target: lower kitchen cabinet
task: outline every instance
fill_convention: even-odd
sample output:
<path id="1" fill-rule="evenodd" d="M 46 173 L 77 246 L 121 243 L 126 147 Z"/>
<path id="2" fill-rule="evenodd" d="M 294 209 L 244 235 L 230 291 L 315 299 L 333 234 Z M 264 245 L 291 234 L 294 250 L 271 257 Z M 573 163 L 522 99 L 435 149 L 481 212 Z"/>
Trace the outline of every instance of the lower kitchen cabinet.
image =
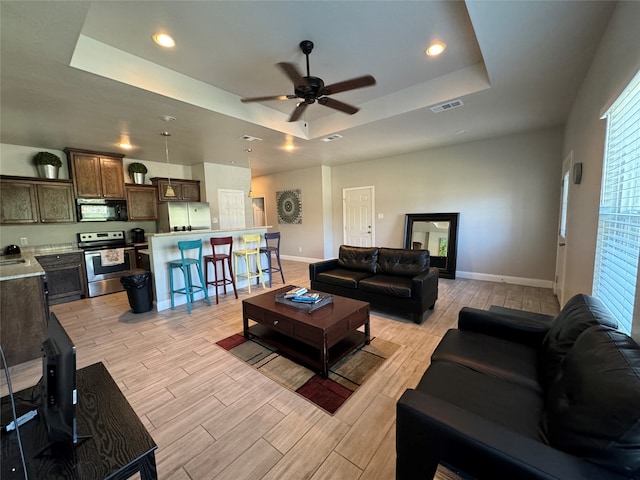
<path id="1" fill-rule="evenodd" d="M 6 357 L 7 367 L 33 360 L 41 357 L 41 346 L 46 336 L 48 312 L 44 290 L 44 276 L 33 276 L 0 281 L 0 297 L 2 316 L 0 324 L 0 338 L 2 338 L 2 347 Z"/>
<path id="2" fill-rule="evenodd" d="M 35 257 L 46 272 L 49 295 L 49 304 L 52 305 L 63 303 L 87 297 L 87 286 L 84 256 L 82 252 L 42 255 Z"/>

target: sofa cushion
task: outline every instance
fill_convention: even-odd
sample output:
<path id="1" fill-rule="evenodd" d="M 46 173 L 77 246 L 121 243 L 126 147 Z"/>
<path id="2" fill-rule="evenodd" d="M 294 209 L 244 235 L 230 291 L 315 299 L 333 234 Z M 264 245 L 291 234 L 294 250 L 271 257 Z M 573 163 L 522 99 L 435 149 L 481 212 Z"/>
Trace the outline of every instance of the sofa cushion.
<path id="1" fill-rule="evenodd" d="M 412 279 L 407 277 L 401 277 L 377 274 L 361 280 L 359 283 L 359 289 L 377 294 L 406 298 L 411 298 L 412 292 Z"/>
<path id="2" fill-rule="evenodd" d="M 372 274 L 367 271 L 354 271 L 340 268 L 338 269 L 334 269 L 326 272 L 320 273 L 316 276 L 316 280 L 323 283 L 345 287 L 350 288 L 358 288 L 359 282 L 363 279 L 371 276 Z"/>
<path id="3" fill-rule="evenodd" d="M 537 352 L 536 348 L 501 338 L 472 331 L 450 329 L 443 337 L 434 351 L 431 358 L 431 362 L 446 361 L 459 364 L 479 372 L 527 387 L 542 395 L 542 390 L 538 381 L 536 364 L 537 360 Z"/>
<path id="4" fill-rule="evenodd" d="M 429 250 L 413 250 L 385 248 L 380 248 L 378 251 L 377 261 L 378 265 L 377 269 L 377 273 L 400 276 L 413 277 L 429 269 L 430 263 Z"/>
<path id="5" fill-rule="evenodd" d="M 561 373 L 550 386 L 547 395 L 543 425 L 550 444 L 558 448 L 634 478 L 639 478 L 640 470 L 640 346 L 624 333 L 602 326 L 595 326 L 581 334 L 565 358 Z"/>
<path id="6" fill-rule="evenodd" d="M 378 248 L 372 247 L 358 247 L 343 245 L 341 245 L 339 250 L 338 264 L 341 268 L 356 271 L 363 271 L 372 273 L 376 273 L 378 253 Z"/>
<path id="7" fill-rule="evenodd" d="M 616 329 L 618 325 L 617 321 L 612 317 L 601 301 L 594 297 L 582 294 L 578 294 L 571 298 L 562 309 L 552 324 L 543 340 L 540 350 L 538 368 L 540 377 L 539 379 L 544 388 L 552 382 L 559 373 L 562 361 L 582 332 L 589 328 L 601 324 Z"/>
<path id="8" fill-rule="evenodd" d="M 543 396 L 529 389 L 507 381 L 475 371 L 464 366 L 447 362 L 435 362 L 430 365 L 415 389 L 429 394 L 473 413 L 504 427 L 536 440 L 542 441 L 542 436 L 540 430 L 540 419 L 543 408 Z"/>

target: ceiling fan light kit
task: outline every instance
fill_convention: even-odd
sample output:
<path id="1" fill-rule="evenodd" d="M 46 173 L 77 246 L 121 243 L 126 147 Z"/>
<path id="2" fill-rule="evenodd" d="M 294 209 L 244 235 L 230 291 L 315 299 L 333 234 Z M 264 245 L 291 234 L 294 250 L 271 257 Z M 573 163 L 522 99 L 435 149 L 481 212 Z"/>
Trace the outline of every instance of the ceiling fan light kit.
<path id="1" fill-rule="evenodd" d="M 352 115 L 359 111 L 359 108 L 334 99 L 327 96 L 377 84 L 372 75 L 361 76 L 326 86 L 321 78 L 310 75 L 309 60 L 309 55 L 312 51 L 314 46 L 313 42 L 309 40 L 304 40 L 299 45 L 302 52 L 306 57 L 306 76 L 302 76 L 295 64 L 284 62 L 276 64 L 293 83 L 295 94 L 244 98 L 240 100 L 244 103 L 258 102 L 276 100 L 301 99 L 297 104 L 288 121 L 292 122 L 296 121 L 301 117 L 308 105 L 317 102 L 321 105 Z"/>

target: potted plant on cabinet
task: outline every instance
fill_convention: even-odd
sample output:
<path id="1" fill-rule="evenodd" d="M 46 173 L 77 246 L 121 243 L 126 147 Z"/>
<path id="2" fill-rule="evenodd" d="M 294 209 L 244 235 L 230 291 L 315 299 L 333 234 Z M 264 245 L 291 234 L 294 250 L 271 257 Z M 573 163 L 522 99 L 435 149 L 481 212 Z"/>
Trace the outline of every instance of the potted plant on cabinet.
<path id="1" fill-rule="evenodd" d="M 50 179 L 57 179 L 59 170 L 62 165 L 62 161 L 58 156 L 49 152 L 43 151 L 37 153 L 33 158 L 33 163 L 37 166 L 39 177 Z"/>
<path id="2" fill-rule="evenodd" d="M 143 164 L 138 162 L 134 162 L 128 165 L 128 172 L 131 178 L 135 184 L 145 184 L 145 174 L 148 172 L 147 167 Z"/>

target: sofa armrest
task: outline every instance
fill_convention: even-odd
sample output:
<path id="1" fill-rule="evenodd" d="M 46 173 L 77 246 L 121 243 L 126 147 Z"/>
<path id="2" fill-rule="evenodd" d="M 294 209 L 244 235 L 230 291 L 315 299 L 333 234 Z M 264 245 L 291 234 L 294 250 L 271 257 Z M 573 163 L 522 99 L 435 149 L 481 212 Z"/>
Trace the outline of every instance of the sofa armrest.
<path id="1" fill-rule="evenodd" d="M 443 462 L 460 469 L 467 474 L 480 478 L 557 479 L 613 479 L 620 480 L 624 477 L 498 425 L 462 408 L 423 392 L 409 389 L 405 391 L 397 403 L 396 446 L 397 453 L 396 480 L 407 480 L 432 476 L 438 463 Z"/>
<path id="2" fill-rule="evenodd" d="M 412 295 L 422 303 L 428 296 L 428 292 L 437 289 L 439 274 L 439 269 L 436 267 L 431 267 L 426 271 L 421 273 L 412 278 Z"/>
<path id="3" fill-rule="evenodd" d="M 544 337 L 547 333 L 553 321 L 554 317 L 549 316 L 548 319 L 534 318 L 530 318 L 493 312 L 468 307 L 464 307 L 459 311 L 458 326 L 459 330 L 467 330 L 485 334 L 536 347 L 540 345 Z"/>
<path id="4" fill-rule="evenodd" d="M 309 264 L 309 277 L 311 281 L 317 280 L 316 279 L 317 274 L 328 271 L 338 268 L 338 259 L 331 259 L 313 263 Z"/>

